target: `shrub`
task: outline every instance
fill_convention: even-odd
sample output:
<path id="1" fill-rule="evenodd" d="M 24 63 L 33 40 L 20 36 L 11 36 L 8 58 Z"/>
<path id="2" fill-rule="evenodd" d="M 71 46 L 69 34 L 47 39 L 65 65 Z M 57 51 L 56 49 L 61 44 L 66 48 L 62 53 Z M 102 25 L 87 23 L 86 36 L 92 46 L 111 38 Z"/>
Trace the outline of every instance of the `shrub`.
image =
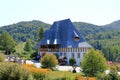
<path id="1" fill-rule="evenodd" d="M 76 68 L 75 66 L 76 62 L 75 58 L 70 58 L 69 60 L 69 64 L 73 67 L 73 71 L 71 72 L 76 73 L 75 67 Z"/>
<path id="2" fill-rule="evenodd" d="M 25 68 L 31 72 L 34 73 L 38 73 L 36 72 L 41 73 L 46 73 L 52 70 L 48 69 L 37 68 L 32 64 L 23 64 L 24 68 Z"/>
<path id="3" fill-rule="evenodd" d="M 117 69 L 117 71 L 120 71 L 120 65 L 116 65 Z"/>
<path id="4" fill-rule="evenodd" d="M 34 80 L 45 80 L 46 76 L 46 74 L 44 73 L 38 72 L 34 72 L 33 74 Z"/>
<path id="5" fill-rule="evenodd" d="M 111 69 L 109 75 L 111 79 L 112 80 L 120 80 L 120 76 L 118 74 L 117 70 L 113 69 Z"/>
<path id="6" fill-rule="evenodd" d="M 32 64 L 24 64 L 24 66 L 23 64 L 24 68 L 28 69 L 32 74 L 34 78 L 34 80 L 44 80 L 46 77 L 46 73 L 52 70 L 48 69 L 45 69 L 37 68 Z"/>
<path id="7" fill-rule="evenodd" d="M 52 67 L 55 67 L 58 63 L 58 61 L 55 55 L 51 54 L 45 54 L 45 56 L 43 56 L 43 57 L 40 62 L 41 62 L 42 66 L 43 67 L 52 69 Z"/>
<path id="8" fill-rule="evenodd" d="M 5 62 L 7 63 L 1 63 L 0 66 L 0 80 L 33 80 L 33 78 L 30 72 L 20 65 L 15 63 L 9 63 Z"/>
<path id="9" fill-rule="evenodd" d="M 69 60 L 69 64 L 72 66 L 73 66 L 77 63 L 76 62 L 75 58 L 70 58 Z"/>
<path id="10" fill-rule="evenodd" d="M 109 78 L 111 78 L 108 74 L 102 73 L 100 73 L 96 75 L 97 79 L 98 80 L 112 80 Z"/>
<path id="11" fill-rule="evenodd" d="M 0 62 L 6 61 L 5 60 L 5 55 L 1 53 L 0 54 Z"/>

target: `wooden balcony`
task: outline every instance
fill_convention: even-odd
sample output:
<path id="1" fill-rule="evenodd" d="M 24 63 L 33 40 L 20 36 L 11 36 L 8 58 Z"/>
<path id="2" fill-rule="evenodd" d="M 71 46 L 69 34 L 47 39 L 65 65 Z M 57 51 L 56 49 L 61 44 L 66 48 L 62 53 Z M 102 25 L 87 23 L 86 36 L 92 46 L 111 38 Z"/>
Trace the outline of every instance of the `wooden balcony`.
<path id="1" fill-rule="evenodd" d="M 49 52 L 59 52 L 59 49 L 54 49 L 50 48 L 52 49 L 48 48 L 40 48 L 40 51 Z"/>

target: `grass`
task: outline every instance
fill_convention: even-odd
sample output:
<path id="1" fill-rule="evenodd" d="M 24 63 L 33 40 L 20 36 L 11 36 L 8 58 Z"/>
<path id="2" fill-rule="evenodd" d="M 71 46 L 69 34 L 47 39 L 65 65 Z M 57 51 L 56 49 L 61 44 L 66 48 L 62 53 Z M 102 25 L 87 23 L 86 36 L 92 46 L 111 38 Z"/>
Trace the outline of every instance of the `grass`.
<path id="1" fill-rule="evenodd" d="M 66 71 L 52 71 L 47 73 L 47 77 L 51 79 L 51 80 L 55 80 L 63 78 L 69 78 L 69 80 L 74 80 L 76 76 L 80 76 L 80 73 L 74 73 Z"/>
<path id="2" fill-rule="evenodd" d="M 39 76 L 39 72 L 42 76 L 42 74 L 45 75 L 45 80 L 75 80 L 76 75 L 77 76 L 80 76 L 80 73 L 74 73 L 67 71 L 53 71 L 49 69 L 40 68 L 36 68 L 34 65 L 30 64 L 24 64 L 23 66 L 27 69 L 33 73 L 37 73 Z"/>

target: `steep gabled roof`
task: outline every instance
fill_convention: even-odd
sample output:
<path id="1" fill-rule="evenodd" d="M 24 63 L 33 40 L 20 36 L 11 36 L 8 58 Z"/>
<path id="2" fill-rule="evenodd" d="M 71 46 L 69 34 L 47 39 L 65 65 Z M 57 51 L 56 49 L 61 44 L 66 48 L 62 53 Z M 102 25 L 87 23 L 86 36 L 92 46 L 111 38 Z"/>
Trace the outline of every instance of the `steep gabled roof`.
<path id="1" fill-rule="evenodd" d="M 54 22 L 50 29 L 45 31 L 44 34 L 44 38 L 41 40 L 40 45 L 51 44 L 60 44 L 62 48 L 70 47 L 70 46 L 74 48 L 80 47 L 77 45 L 82 42 L 86 42 L 85 41 L 82 36 L 76 29 L 72 23 L 70 19 L 66 19 L 64 20 Z M 76 36 L 79 40 L 76 41 L 75 38 Z"/>

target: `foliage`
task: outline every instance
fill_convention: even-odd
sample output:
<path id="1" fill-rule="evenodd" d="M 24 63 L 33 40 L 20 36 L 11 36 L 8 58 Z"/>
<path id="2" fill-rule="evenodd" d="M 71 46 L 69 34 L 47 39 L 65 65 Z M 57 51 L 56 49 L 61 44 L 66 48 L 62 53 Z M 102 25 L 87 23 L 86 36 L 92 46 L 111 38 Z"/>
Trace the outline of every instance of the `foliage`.
<path id="1" fill-rule="evenodd" d="M 55 67 L 58 63 L 58 61 L 55 55 L 51 53 L 52 54 L 45 54 L 41 60 L 42 61 L 40 61 L 43 67 L 52 69 L 52 67 Z"/>
<path id="2" fill-rule="evenodd" d="M 115 66 L 117 67 L 117 71 L 120 71 L 120 64 Z"/>
<path id="3" fill-rule="evenodd" d="M 66 71 L 51 71 L 50 69 L 36 68 L 34 65 L 30 64 L 24 64 L 23 67 L 26 68 L 31 72 L 32 72 L 33 75 L 35 80 L 75 80 L 75 77 L 80 75 L 81 74 L 77 73 L 74 74 L 70 72 Z M 56 77 L 56 75 L 57 75 L 57 76 Z"/>
<path id="4" fill-rule="evenodd" d="M 31 46 L 30 40 L 27 40 L 25 44 L 24 43 L 21 45 L 21 47 L 22 48 L 21 50 L 20 53 L 16 53 L 18 56 L 24 58 L 24 59 L 31 59 L 31 55 L 33 51 L 32 51 L 32 47 Z M 18 50 L 18 49 L 17 49 Z M 17 52 L 18 52 L 18 51 Z"/>
<path id="5" fill-rule="evenodd" d="M 18 64 L 13 63 L 9 63 L 5 62 L 7 63 L 0 63 L 0 80 L 33 80 L 33 78 L 30 72 L 23 67 Z"/>
<path id="6" fill-rule="evenodd" d="M 106 60 L 100 51 L 95 51 L 94 49 L 90 49 L 90 51 L 84 55 L 82 62 L 81 60 L 81 64 L 82 72 L 87 76 L 96 76 L 96 74 L 101 73 L 105 71 L 107 67 Z"/>
<path id="7" fill-rule="evenodd" d="M 0 36 L 0 49 L 5 50 L 5 53 L 8 54 L 9 54 L 13 51 L 15 47 L 15 43 L 14 39 L 10 36 L 8 32 L 5 31 L 4 30 Z"/>
<path id="8" fill-rule="evenodd" d="M 69 63 L 73 68 L 73 73 L 76 73 L 76 69 L 75 71 L 76 65 L 75 67 L 76 61 L 74 57 L 73 57 L 69 59 Z"/>
<path id="9" fill-rule="evenodd" d="M 120 28 L 118 27 L 120 23 L 120 19 L 119 21 L 116 21 L 110 24 L 102 26 L 99 26 L 91 24 L 80 22 L 75 22 L 74 25 L 75 25 L 77 29 L 90 44 L 96 49 L 97 49 L 101 50 L 104 54 L 107 60 L 114 61 L 119 61 L 120 59 L 120 57 L 117 55 L 120 55 L 119 50 L 118 52 L 118 48 L 120 51 L 120 40 L 119 42 L 120 36 Z M 115 47 L 114 48 L 114 49 L 111 48 Z"/>
<path id="10" fill-rule="evenodd" d="M 37 58 L 38 52 L 37 50 L 33 50 L 30 56 L 30 58 L 34 60 L 39 60 L 35 58 Z"/>
<path id="11" fill-rule="evenodd" d="M 119 62 L 120 62 L 120 46 L 112 46 L 110 47 L 105 47 L 101 50 L 104 52 L 104 55 L 108 61 Z"/>
<path id="12" fill-rule="evenodd" d="M 0 53 L 0 62 L 4 62 L 5 60 L 5 55 L 2 53 Z"/>
<path id="13" fill-rule="evenodd" d="M 119 76 L 117 70 L 113 69 L 111 69 L 109 75 L 111 79 L 109 80 L 120 80 L 120 74 Z"/>
<path id="14" fill-rule="evenodd" d="M 38 41 L 39 41 L 43 38 L 44 28 L 45 27 L 41 27 L 39 31 L 39 37 Z"/>
<path id="15" fill-rule="evenodd" d="M 24 47 L 24 51 L 31 53 L 32 49 L 30 40 L 27 40 Z"/>
<path id="16" fill-rule="evenodd" d="M 28 39 L 35 41 L 38 41 L 38 34 L 40 27 L 43 27 L 43 25 L 45 29 L 48 29 L 50 25 L 40 21 L 34 20 L 32 21 L 30 21 L 26 22 L 28 21 L 25 22 L 23 21 L 16 24 L 14 24 L 6 26 L 0 27 L 0 33 L 4 30 L 5 30 L 14 38 L 16 42 L 22 42 L 20 41 L 24 42 Z"/>
<path id="17" fill-rule="evenodd" d="M 15 55 L 20 56 L 18 57 L 22 57 L 24 50 L 25 42 L 19 42 L 15 47 L 16 53 L 15 51 Z"/>
<path id="18" fill-rule="evenodd" d="M 99 49 L 99 50 L 103 51 L 104 54 L 107 59 L 107 60 L 118 61 L 120 60 L 120 58 L 116 55 L 120 55 L 120 54 L 116 54 L 118 53 L 117 50 L 118 48 L 116 47 L 120 47 L 120 30 L 119 25 L 120 21 L 116 21 L 112 23 L 107 25 L 101 26 L 99 26 L 83 22 L 73 22 L 73 23 L 77 29 L 83 36 L 95 49 Z M 38 38 L 39 34 L 39 31 L 41 27 L 45 27 L 44 28 L 46 31 L 50 26 L 50 24 L 47 24 L 40 21 L 33 20 L 33 21 L 24 22 L 20 22 L 16 24 L 8 25 L 9 26 L 0 27 L 0 33 L 5 30 L 14 38 L 16 42 L 24 42 L 28 39 L 30 39 L 32 43 L 33 47 L 35 47 L 38 41 L 39 37 Z M 118 57 L 119 58 L 113 58 L 109 59 L 111 58 L 108 59 L 108 57 L 111 57 L 112 56 Z M 111 50 L 111 46 L 112 47 L 114 47 L 114 45 L 116 49 L 115 50 Z M 110 49 L 110 52 L 108 53 L 108 51 L 107 49 Z M 109 54 L 111 54 L 110 56 L 108 54 Z M 116 51 L 117 53 L 114 52 Z"/>
<path id="19" fill-rule="evenodd" d="M 44 80 L 46 76 L 46 73 L 50 72 L 52 70 L 48 69 L 37 68 L 32 64 L 24 64 L 23 67 L 30 71 L 31 73 L 32 71 L 32 74 L 35 80 Z"/>
<path id="20" fill-rule="evenodd" d="M 69 59 L 69 63 L 71 66 L 75 66 L 76 62 L 75 58 L 71 58 Z"/>
<path id="21" fill-rule="evenodd" d="M 45 80 L 46 78 L 46 74 L 45 73 L 41 73 L 35 72 L 33 74 L 34 80 Z"/>
<path id="22" fill-rule="evenodd" d="M 17 44 L 15 48 L 16 52 L 13 54 L 16 55 L 19 57 L 21 57 L 27 59 L 35 59 L 37 55 L 37 50 L 32 50 L 30 47 L 29 51 L 31 52 L 25 51 L 24 52 L 25 47 L 24 49 L 25 43 L 26 42 L 21 42 Z M 28 46 L 30 45 L 29 43 Z M 27 48 L 27 45 L 26 46 Z M 31 50 L 30 51 L 30 49 L 31 49 Z"/>
<path id="23" fill-rule="evenodd" d="M 97 80 L 111 80 L 111 78 L 108 74 L 102 73 L 98 73 L 100 74 L 97 74 L 96 78 L 97 76 Z"/>

